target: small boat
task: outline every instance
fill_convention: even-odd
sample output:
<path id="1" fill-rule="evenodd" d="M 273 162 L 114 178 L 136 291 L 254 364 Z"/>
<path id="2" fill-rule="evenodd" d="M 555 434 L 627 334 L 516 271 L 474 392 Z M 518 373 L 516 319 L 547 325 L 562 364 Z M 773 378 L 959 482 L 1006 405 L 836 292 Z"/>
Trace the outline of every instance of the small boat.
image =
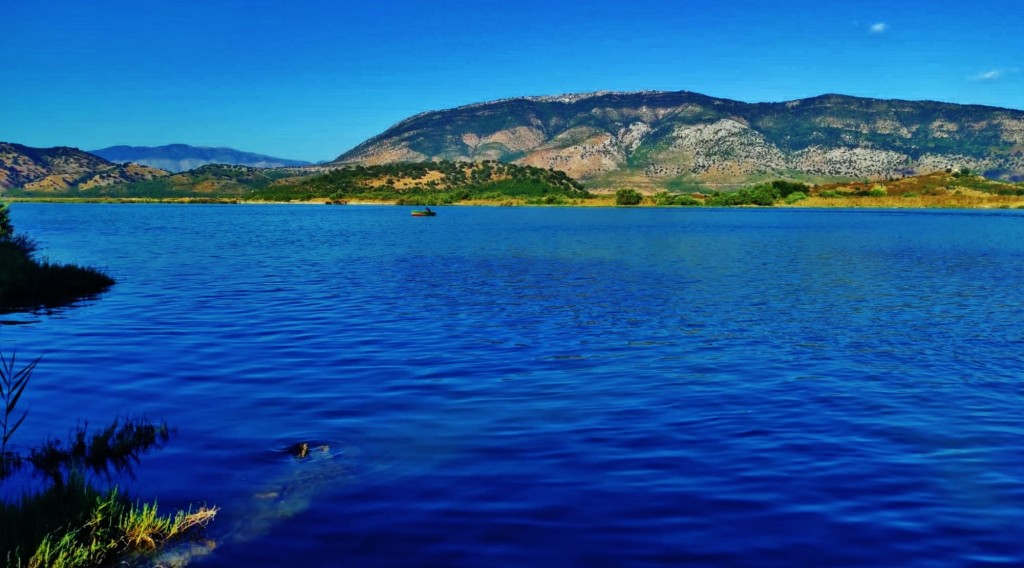
<path id="1" fill-rule="evenodd" d="M 411 213 L 412 216 L 417 217 L 425 217 L 436 216 L 436 212 L 432 210 L 428 209 L 422 210 L 413 210 Z"/>

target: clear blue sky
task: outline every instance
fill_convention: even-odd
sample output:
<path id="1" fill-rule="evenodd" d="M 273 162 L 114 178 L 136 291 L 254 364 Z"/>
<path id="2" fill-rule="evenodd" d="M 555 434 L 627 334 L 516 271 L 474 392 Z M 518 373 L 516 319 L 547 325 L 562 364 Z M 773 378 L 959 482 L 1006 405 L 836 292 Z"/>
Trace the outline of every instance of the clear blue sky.
<path id="1" fill-rule="evenodd" d="M 413 113 L 508 97 L 603 90 L 688 90 L 750 102 L 787 100 L 831 92 L 861 96 L 983 104 L 1024 109 L 1024 7 L 1019 0 L 993 0 L 969 4 L 944 0 L 870 0 L 853 2 L 704 0 L 700 1 L 379 0 L 374 2 L 235 0 L 6 0 L 0 11 L 0 140 L 41 147 L 63 145 L 92 150 L 115 144 L 156 145 L 171 143 L 232 147 L 293 159 L 328 160 Z"/>

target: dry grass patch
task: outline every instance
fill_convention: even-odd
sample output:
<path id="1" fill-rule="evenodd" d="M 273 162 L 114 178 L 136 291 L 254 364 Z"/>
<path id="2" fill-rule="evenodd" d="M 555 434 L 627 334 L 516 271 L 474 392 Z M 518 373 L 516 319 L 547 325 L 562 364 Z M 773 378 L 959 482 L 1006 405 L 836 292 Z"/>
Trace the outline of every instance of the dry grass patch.
<path id="1" fill-rule="evenodd" d="M 882 197 L 858 196 L 824 197 L 814 196 L 785 206 L 794 207 L 849 208 L 962 208 L 981 209 L 1004 208 L 1024 208 L 1024 197 L 992 195 L 974 191 L 971 194 L 957 194 L 902 196 L 889 195 Z"/>

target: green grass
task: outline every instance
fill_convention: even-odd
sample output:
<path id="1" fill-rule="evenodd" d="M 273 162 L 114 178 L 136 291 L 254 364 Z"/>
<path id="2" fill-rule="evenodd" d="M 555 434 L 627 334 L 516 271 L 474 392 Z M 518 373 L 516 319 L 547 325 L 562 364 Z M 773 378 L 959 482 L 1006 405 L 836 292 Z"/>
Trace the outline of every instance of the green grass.
<path id="1" fill-rule="evenodd" d="M 79 426 L 70 433 L 66 442 L 50 439 L 26 453 L 7 450 L 8 442 L 28 414 L 17 410 L 17 405 L 40 359 L 18 368 L 13 354 L 8 358 L 0 354 L 0 397 L 3 446 L 0 450 L 0 484 L 27 469 L 44 480 L 42 488 L 23 495 L 14 502 L 0 500 L 0 557 L 6 567 L 61 568 L 110 566 L 119 561 L 151 553 L 172 540 L 204 526 L 214 518 L 218 508 L 203 507 L 195 511 L 179 511 L 172 516 L 160 516 L 156 504 L 134 504 L 115 487 L 103 490 L 95 485 L 97 479 L 110 479 L 112 472 L 129 473 L 141 454 L 166 442 L 170 434 L 166 424 L 154 425 L 143 419 L 116 420 L 108 427 L 89 435 L 86 426 Z"/>
<path id="2" fill-rule="evenodd" d="M 216 515 L 218 508 L 202 507 L 195 511 L 179 511 L 172 515 L 159 515 L 157 504 L 134 504 L 116 488 L 102 491 L 87 483 L 82 475 L 72 475 L 64 485 L 52 485 L 43 491 L 27 495 L 15 504 L 0 503 L 0 550 L 6 550 L 5 566 L 68 568 L 110 566 L 118 560 L 150 553 L 196 529 L 206 526 Z"/>

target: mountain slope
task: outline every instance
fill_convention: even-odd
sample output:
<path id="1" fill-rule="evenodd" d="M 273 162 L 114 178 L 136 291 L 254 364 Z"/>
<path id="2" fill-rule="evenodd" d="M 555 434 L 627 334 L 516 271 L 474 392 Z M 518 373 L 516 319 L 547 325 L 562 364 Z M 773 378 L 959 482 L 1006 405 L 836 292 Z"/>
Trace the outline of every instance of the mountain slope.
<path id="1" fill-rule="evenodd" d="M 335 163 L 377 164 L 404 161 L 491 159 L 560 170 L 595 187 L 629 184 L 661 188 L 687 179 L 707 183 L 741 183 L 773 175 L 811 179 L 884 178 L 962 167 L 1004 179 L 1024 179 L 1024 111 L 949 103 L 867 99 L 834 94 L 780 103 L 747 103 L 682 91 L 674 92 L 599 93 L 509 99 L 420 114 L 403 121 L 340 156 Z"/>
<path id="2" fill-rule="evenodd" d="M 166 170 L 175 173 L 194 169 L 209 164 L 225 164 L 264 168 L 310 166 L 310 162 L 284 159 L 222 147 L 198 147 L 182 144 L 173 144 L 156 147 L 134 146 L 114 146 L 90 152 L 114 163 L 132 162 Z"/>
<path id="3" fill-rule="evenodd" d="M 135 164 L 118 165 L 96 156 L 74 148 L 62 147 L 39 149 L 16 144 L 0 142 L 0 190 L 15 188 L 36 191 L 65 191 L 71 189 L 86 189 L 151 179 L 167 175 L 165 171 Z"/>

